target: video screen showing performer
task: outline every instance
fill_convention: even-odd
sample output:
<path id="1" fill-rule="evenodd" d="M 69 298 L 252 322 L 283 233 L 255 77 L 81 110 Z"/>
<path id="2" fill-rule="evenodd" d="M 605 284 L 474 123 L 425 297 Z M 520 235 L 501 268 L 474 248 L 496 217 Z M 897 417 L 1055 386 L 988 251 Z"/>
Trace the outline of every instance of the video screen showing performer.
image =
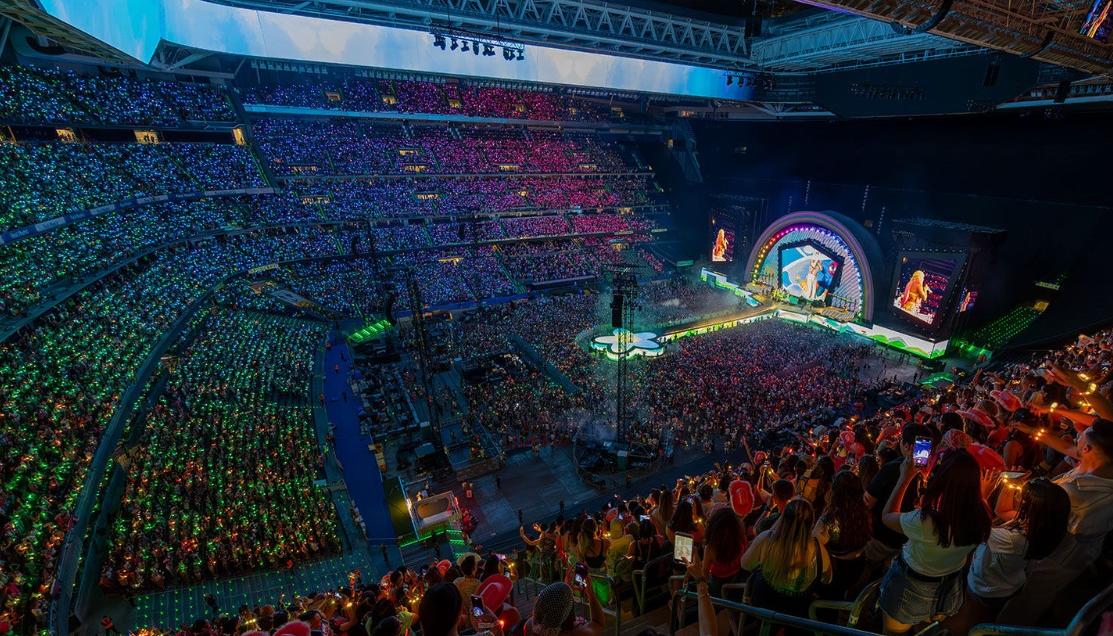
<path id="1" fill-rule="evenodd" d="M 733 261 L 733 254 L 735 238 L 733 230 L 728 229 L 720 226 L 715 233 L 711 248 L 711 258 L 712 262 L 729 262 Z"/>
<path id="2" fill-rule="evenodd" d="M 787 293 L 807 301 L 827 301 L 829 295 L 837 283 L 839 263 L 831 257 L 810 244 L 782 248 L 780 255 L 781 277 L 781 289 Z"/>
<path id="3" fill-rule="evenodd" d="M 893 306 L 908 315 L 929 325 L 934 323 L 940 314 L 948 285 L 955 268 L 955 263 L 947 259 L 907 258 L 902 260 Z"/>

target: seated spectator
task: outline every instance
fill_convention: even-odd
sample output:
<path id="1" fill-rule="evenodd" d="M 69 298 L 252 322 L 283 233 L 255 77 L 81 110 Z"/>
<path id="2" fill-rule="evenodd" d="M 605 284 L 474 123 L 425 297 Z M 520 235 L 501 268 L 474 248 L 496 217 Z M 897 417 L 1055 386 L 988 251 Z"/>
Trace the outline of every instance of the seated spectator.
<path id="1" fill-rule="evenodd" d="M 1067 492 L 1047 478 L 1036 478 L 1026 483 L 1021 493 L 1020 502 L 1013 518 L 991 529 L 989 540 L 976 549 L 966 580 L 967 586 L 966 600 L 961 611 L 945 624 L 952 633 L 963 634 L 974 624 L 995 621 L 998 613 L 1008 600 L 1020 590 L 1027 578 L 1026 570 L 1029 562 L 1046 558 L 1057 548 L 1066 535 L 1071 506 Z"/>
<path id="2" fill-rule="evenodd" d="M 816 583 L 830 583 L 832 570 L 829 556 L 824 545 L 811 534 L 815 523 L 814 509 L 807 500 L 798 497 L 790 500 L 771 529 L 757 535 L 741 558 L 741 567 L 754 573 L 750 580 L 751 588 L 749 592 L 755 605 L 776 611 L 804 617 L 813 599 L 813 590 Z"/>
<path id="3" fill-rule="evenodd" d="M 1071 512 L 1068 524 L 1068 536 L 1050 556 L 1029 565 L 1027 581 L 1019 593 L 1004 607 L 999 619 L 1020 624 L 1033 624 L 1054 602 L 1057 594 L 1076 578 L 1101 554 L 1102 546 L 1113 523 L 1113 421 L 1098 419 L 1077 436 L 1075 444 L 1024 425 L 1015 425 L 1018 429 L 1033 436 L 1046 446 L 1078 462 L 1073 469 L 1057 478 L 1054 482 L 1065 490 L 1071 501 Z"/>

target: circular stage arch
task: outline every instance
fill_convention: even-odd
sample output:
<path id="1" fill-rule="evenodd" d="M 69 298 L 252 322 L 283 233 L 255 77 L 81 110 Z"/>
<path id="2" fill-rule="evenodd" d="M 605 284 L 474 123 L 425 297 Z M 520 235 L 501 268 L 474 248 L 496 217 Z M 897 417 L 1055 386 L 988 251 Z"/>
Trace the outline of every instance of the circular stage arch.
<path id="1" fill-rule="evenodd" d="M 804 301 L 846 309 L 858 320 L 873 321 L 876 268 L 882 263 L 880 246 L 874 236 L 858 223 L 843 215 L 830 211 L 821 212 L 799 211 L 780 217 L 762 232 L 748 258 L 746 268 L 747 281 L 766 284 Z"/>

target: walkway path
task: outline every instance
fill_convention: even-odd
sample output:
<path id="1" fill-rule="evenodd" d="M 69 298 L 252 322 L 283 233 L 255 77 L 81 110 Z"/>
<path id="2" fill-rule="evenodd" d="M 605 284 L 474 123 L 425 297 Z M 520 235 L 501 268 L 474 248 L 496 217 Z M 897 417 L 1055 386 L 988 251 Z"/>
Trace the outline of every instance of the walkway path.
<path id="1" fill-rule="evenodd" d="M 369 448 L 371 437 L 361 433 L 358 417 L 359 406 L 347 381 L 352 359 L 348 346 L 341 340 L 334 340 L 334 346 L 326 352 L 324 388 L 326 410 L 329 422 L 335 426 L 335 447 L 336 457 L 343 468 L 344 479 L 351 499 L 363 518 L 370 544 L 394 544 L 395 532 L 391 523 L 382 478 L 374 455 Z"/>

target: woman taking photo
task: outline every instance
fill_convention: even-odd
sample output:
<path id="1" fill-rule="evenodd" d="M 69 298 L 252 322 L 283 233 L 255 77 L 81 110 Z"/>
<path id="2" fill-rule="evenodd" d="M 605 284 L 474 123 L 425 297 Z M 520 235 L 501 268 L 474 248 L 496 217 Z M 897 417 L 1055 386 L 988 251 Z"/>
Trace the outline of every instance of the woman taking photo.
<path id="1" fill-rule="evenodd" d="M 990 512 L 982 496 L 980 469 L 975 459 L 963 449 L 953 450 L 944 454 L 924 487 L 919 507 L 902 514 L 900 508 L 907 489 L 921 469 L 914 464 L 910 448 L 906 447 L 905 457 L 900 469 L 899 481 L 887 501 L 882 519 L 885 526 L 906 536 L 908 540 L 882 580 L 879 603 L 884 615 L 884 631 L 888 634 L 905 634 L 916 624 L 956 614 L 963 603 L 962 570 L 970 553 L 989 538 L 992 521 Z"/>
<path id="2" fill-rule="evenodd" d="M 806 616 L 813 597 L 812 590 L 816 583 L 830 583 L 831 567 L 827 551 L 812 533 L 815 522 L 814 510 L 808 500 L 798 497 L 788 502 L 772 528 L 757 535 L 741 558 L 741 568 L 756 572 L 750 580 L 752 605 L 798 616 Z"/>

